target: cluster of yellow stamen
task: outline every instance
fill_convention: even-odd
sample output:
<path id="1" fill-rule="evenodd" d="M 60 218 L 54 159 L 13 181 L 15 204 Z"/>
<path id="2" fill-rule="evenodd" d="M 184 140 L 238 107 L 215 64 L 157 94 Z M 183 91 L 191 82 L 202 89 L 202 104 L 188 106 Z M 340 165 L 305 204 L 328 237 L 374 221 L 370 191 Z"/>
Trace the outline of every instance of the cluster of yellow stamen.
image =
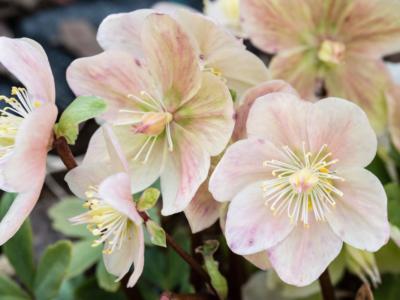
<path id="1" fill-rule="evenodd" d="M 306 151 L 304 142 L 302 150 L 297 152 L 292 151 L 288 146 L 283 146 L 283 152 L 287 160 L 283 161 L 274 160 L 266 161 L 262 164 L 266 167 L 272 168 L 272 175 L 276 178 L 267 180 L 263 184 L 263 195 L 266 200 L 265 203 L 274 213 L 274 215 L 279 215 L 286 210 L 288 216 L 291 221 L 296 224 L 300 221 L 307 227 L 309 224 L 309 213 L 313 211 L 316 221 L 324 221 L 326 213 L 335 206 L 336 202 L 335 197 L 343 197 L 343 193 L 335 187 L 335 181 L 344 179 L 334 174 L 336 173 L 328 169 L 339 161 L 336 159 L 330 159 L 333 153 L 328 152 L 327 145 L 323 145 L 316 155 Z"/>
<path id="2" fill-rule="evenodd" d="M 12 151 L 14 147 L 15 139 L 17 133 L 20 125 L 23 119 L 36 108 L 41 105 L 41 101 L 33 101 L 26 89 L 22 88 L 13 87 L 11 91 L 11 97 L 0 96 L 0 101 L 4 103 L 4 107 L 0 111 L 0 160 L 6 157 Z"/>
<path id="3" fill-rule="evenodd" d="M 125 240 L 133 238 L 132 233 L 131 226 L 133 226 L 132 222 L 128 218 L 128 217 L 122 214 L 103 201 L 99 196 L 97 187 L 92 186 L 86 193 L 87 200 L 84 205 L 89 211 L 78 216 L 71 218 L 70 221 L 77 225 L 80 224 L 87 224 L 87 227 L 93 235 L 98 237 L 91 246 L 95 247 L 101 244 L 104 244 L 103 254 L 111 254 L 116 249 L 120 249 Z"/>
<path id="4" fill-rule="evenodd" d="M 170 113 L 165 106 L 162 100 L 158 100 L 147 92 L 141 91 L 140 96 L 134 95 L 128 95 L 128 97 L 134 101 L 138 107 L 136 110 L 126 109 L 121 110 L 122 113 L 132 114 L 132 119 L 118 125 L 132 125 L 134 132 L 139 134 L 143 134 L 147 136 L 142 145 L 133 158 L 134 160 L 138 161 L 147 162 L 156 143 L 160 136 L 165 133 L 169 151 L 173 152 L 173 144 L 171 127 L 171 123 L 173 120 L 173 114 Z"/>
<path id="5" fill-rule="evenodd" d="M 327 63 L 336 65 L 337 64 L 341 63 L 345 55 L 345 52 L 346 48 L 344 44 L 340 42 L 331 40 L 329 39 L 325 39 L 321 44 L 318 53 L 318 58 L 322 61 Z"/>

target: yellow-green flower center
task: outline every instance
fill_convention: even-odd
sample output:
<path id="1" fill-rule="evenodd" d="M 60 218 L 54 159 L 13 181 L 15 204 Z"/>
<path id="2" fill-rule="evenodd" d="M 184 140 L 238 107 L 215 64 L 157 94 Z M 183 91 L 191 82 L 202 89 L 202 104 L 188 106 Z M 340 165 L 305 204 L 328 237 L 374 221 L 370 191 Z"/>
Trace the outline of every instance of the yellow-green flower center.
<path id="1" fill-rule="evenodd" d="M 329 158 L 333 155 L 327 150 L 327 146 L 323 145 L 317 153 L 313 154 L 305 150 L 304 142 L 302 150 L 296 153 L 287 146 L 283 147 L 283 152 L 287 160 L 284 161 L 272 160 L 264 162 L 264 166 L 272 169 L 272 174 L 274 178 L 266 180 L 263 184 L 263 195 L 265 199 L 265 203 L 274 213 L 274 215 L 279 215 L 285 211 L 292 222 L 296 223 L 300 220 L 305 226 L 309 226 L 309 213 L 313 212 L 314 216 L 317 221 L 321 221 L 325 220 L 325 214 L 336 204 L 335 197 L 344 195 L 335 186 L 335 181 L 343 179 L 335 174 L 335 172 L 329 169 L 339 160 Z"/>
<path id="2" fill-rule="evenodd" d="M 321 44 L 318 53 L 318 58 L 323 62 L 330 64 L 337 64 L 341 63 L 344 57 L 346 48 L 344 44 L 340 42 L 334 41 L 329 39 L 325 39 Z"/>

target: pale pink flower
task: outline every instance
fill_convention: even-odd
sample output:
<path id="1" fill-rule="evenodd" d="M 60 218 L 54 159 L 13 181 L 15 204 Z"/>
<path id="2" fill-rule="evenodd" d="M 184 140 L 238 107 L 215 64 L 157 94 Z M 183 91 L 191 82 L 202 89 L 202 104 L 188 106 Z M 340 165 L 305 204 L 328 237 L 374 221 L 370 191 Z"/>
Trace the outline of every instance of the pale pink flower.
<path id="1" fill-rule="evenodd" d="M 200 65 L 203 71 L 207 71 L 224 79 L 230 89 L 234 90 L 239 98 L 249 88 L 264 81 L 269 79 L 269 73 L 265 65 L 257 56 L 246 50 L 243 42 L 231 34 L 221 26 L 217 25 L 214 21 L 200 14 L 177 6 L 174 12 L 170 5 L 166 6 L 155 7 L 167 12 L 180 24 L 182 29 L 189 37 L 192 41 L 196 52 L 196 56 L 200 58 Z M 139 58 L 145 56 L 145 52 L 143 48 L 147 38 L 141 33 L 145 17 L 155 12 L 155 10 L 138 10 L 128 13 L 115 14 L 107 17 L 100 25 L 97 38 L 100 45 L 105 49 L 117 49 L 128 50 L 135 54 Z"/>
<path id="2" fill-rule="evenodd" d="M 329 96 L 335 96 L 350 99 L 360 105 L 366 112 L 376 132 L 381 133 L 385 129 L 387 121 L 386 105 L 384 94 L 388 87 L 389 80 L 386 68 L 381 58 L 385 55 L 396 52 L 400 50 L 400 20 L 399 16 L 400 2 L 391 0 L 328 0 L 324 1 L 312 0 L 284 0 L 280 1 L 268 0 L 241 0 L 241 13 L 245 30 L 254 44 L 264 51 L 277 54 L 271 61 L 270 67 L 273 78 L 286 80 L 295 87 L 303 98 L 312 99 L 322 80 Z"/>
<path id="3" fill-rule="evenodd" d="M 82 164 L 69 172 L 65 179 L 75 195 L 86 200 L 84 206 L 88 211 L 69 220 L 75 224 L 86 224 L 93 235 L 97 237 L 93 246 L 104 245 L 103 258 L 107 271 L 121 279 L 128 273 L 132 265 L 134 265 L 134 271 L 130 277 L 127 286 L 131 287 L 135 285 L 143 270 L 144 262 L 144 243 L 143 220 L 137 210 L 132 196 L 131 179 L 128 170 L 128 164 L 116 139 L 110 128 L 104 127 L 99 130 L 99 139 L 101 138 L 103 143 L 107 145 L 107 159 L 101 162 L 93 155 L 96 151 L 95 144 L 91 142 Z"/>
<path id="4" fill-rule="evenodd" d="M 0 37 L 0 63 L 21 82 L 24 88 L 12 87 L 10 97 L 0 95 L 0 99 L 6 105 L 0 111 L 0 188 L 5 191 L 19 193 L 0 224 L 0 245 L 8 241 L 18 230 L 30 213 L 38 200 L 44 181 L 46 173 L 46 159 L 48 150 L 52 147 L 53 127 L 57 114 L 57 109 L 55 105 L 55 89 L 53 77 L 47 57 L 42 47 L 34 41 L 29 39 L 13 39 L 5 37 Z"/>
<path id="5" fill-rule="evenodd" d="M 163 214 L 167 215 L 183 211 L 192 199 L 202 182 L 206 180 L 210 165 L 210 156 L 215 156 L 224 150 L 231 136 L 234 124 L 233 115 L 233 103 L 228 89 L 222 80 L 210 72 L 201 72 L 198 56 L 191 38 L 175 20 L 167 15 L 151 13 L 146 13 L 146 18 L 141 18 L 141 31 L 135 34 L 141 34 L 140 45 L 146 56 L 140 60 L 133 55 L 132 47 L 122 47 L 108 50 L 96 56 L 76 60 L 69 68 L 67 74 L 69 84 L 77 95 L 96 95 L 104 98 L 108 104 L 108 111 L 102 118 L 115 125 L 114 129 L 127 156 L 131 168 L 132 184 L 135 192 L 144 189 L 161 177 L 161 189 L 163 197 Z M 115 30 L 112 36 L 122 38 L 128 33 Z M 97 148 L 103 147 L 103 153 L 98 151 L 98 160 L 103 159 L 105 146 L 99 142 Z M 107 22 L 114 29 L 111 17 Z M 137 10 L 133 15 L 144 13 Z"/>
<path id="6" fill-rule="evenodd" d="M 265 251 L 273 267 L 285 282 L 300 286 L 306 285 L 317 279 L 341 250 L 343 242 L 361 250 L 376 251 L 389 239 L 389 224 L 387 218 L 387 199 L 382 185 L 372 173 L 364 169 L 374 158 L 377 148 L 377 139 L 364 112 L 353 103 L 337 98 L 326 98 L 314 104 L 301 100 L 292 93 L 271 93 L 256 100 L 250 111 L 247 123 L 247 139 L 239 141 L 230 146 L 211 177 L 209 188 L 216 200 L 230 202 L 225 233 L 229 247 L 235 252 L 242 255 L 256 254 Z"/>

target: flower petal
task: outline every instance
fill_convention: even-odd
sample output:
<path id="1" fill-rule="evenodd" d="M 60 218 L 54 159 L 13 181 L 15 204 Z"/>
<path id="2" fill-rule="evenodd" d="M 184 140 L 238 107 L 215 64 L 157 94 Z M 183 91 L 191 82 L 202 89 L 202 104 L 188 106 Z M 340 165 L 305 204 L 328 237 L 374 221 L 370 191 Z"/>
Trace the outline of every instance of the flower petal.
<path id="1" fill-rule="evenodd" d="M 4 181 L 4 189 L 12 191 L 26 191 L 31 189 L 45 176 L 45 170 L 46 160 L 49 144 L 51 140 L 53 132 L 53 128 L 57 115 L 57 107 L 51 103 L 47 103 L 36 109 L 25 117 L 21 124 L 17 134 L 13 152 L 6 162 L 3 164 L 2 169 Z"/>
<path id="2" fill-rule="evenodd" d="M 267 251 L 263 251 L 253 254 L 244 256 L 244 258 L 254 265 L 258 268 L 262 270 L 267 270 L 271 268 L 271 266 L 268 255 Z"/>
<path id="3" fill-rule="evenodd" d="M 246 186 L 253 182 L 267 179 L 272 177 L 270 169 L 263 166 L 263 162 L 267 160 L 276 159 L 284 162 L 286 159 L 280 150 L 271 143 L 261 139 L 252 138 L 239 141 L 228 147 L 224 155 L 215 169 L 210 179 L 209 190 L 217 201 L 229 201 Z"/>
<path id="4" fill-rule="evenodd" d="M 44 174 L 41 178 L 37 178 L 37 183 L 29 190 L 18 194 L 9 209 L 7 213 L 3 218 L 0 223 L 0 245 L 2 245 L 8 241 L 17 232 L 31 212 L 38 200 L 41 192 L 44 180 Z M 43 165 L 43 170 L 45 167 Z"/>
<path id="5" fill-rule="evenodd" d="M 314 53 L 305 49 L 300 47 L 292 50 L 281 52 L 272 59 L 270 65 L 269 65 L 272 76 L 272 78 L 285 80 L 295 88 L 303 99 L 314 100 L 315 98 L 316 87 L 318 82 L 318 72 L 317 67 L 319 63 Z"/>
<path id="6" fill-rule="evenodd" d="M 134 271 L 130 277 L 128 283 L 127 287 L 133 287 L 136 283 L 143 271 L 144 265 L 144 254 L 145 246 L 143 230 L 142 226 L 135 226 L 135 232 L 134 234 L 136 238 L 134 238 L 133 254 L 134 270 Z"/>
<path id="7" fill-rule="evenodd" d="M 240 0 L 241 17 L 244 29 L 254 44 L 261 49 L 267 52 L 273 53 L 290 48 L 295 47 L 302 42 L 308 37 L 307 33 L 314 29 L 314 24 L 311 9 L 307 3 L 308 1 L 301 0 L 299 1 L 276 1 L 254 0 Z"/>
<path id="8" fill-rule="evenodd" d="M 302 143 L 307 143 L 307 129 L 306 125 L 307 117 L 307 112 L 312 104 L 301 100 L 293 94 L 283 93 L 271 93 L 257 99 L 250 110 L 247 122 L 247 133 L 249 137 L 254 137 L 266 139 L 277 146 L 288 146 L 293 149 L 301 147 Z"/>
<path id="9" fill-rule="evenodd" d="M 152 14 L 146 18 L 141 35 L 144 50 L 147 58 L 147 62 L 152 74 L 155 78 L 156 82 L 160 84 L 162 88 L 162 93 L 166 107 L 171 111 L 177 108 L 185 102 L 191 99 L 197 92 L 200 87 L 201 81 L 201 74 L 196 47 L 190 37 L 186 34 L 178 23 L 168 15 L 158 14 Z"/>
<path id="10" fill-rule="evenodd" d="M 174 148 L 172 152 L 168 154 L 164 171 L 161 176 L 161 189 L 163 197 L 163 204 L 162 215 L 169 215 L 183 211 L 188 205 L 194 196 L 201 184 L 206 180 L 210 166 L 210 157 L 206 149 L 202 146 L 194 135 L 177 124 L 173 125 Z"/>
<path id="11" fill-rule="evenodd" d="M 278 275 L 284 282 L 297 286 L 306 286 L 316 280 L 340 252 L 343 244 L 340 238 L 335 235 L 326 222 L 316 222 L 312 216 L 309 228 L 300 224 L 295 227 L 285 240 L 268 250 L 268 254 L 272 265 Z"/>
<path id="12" fill-rule="evenodd" d="M 109 125 L 105 124 L 102 128 L 103 128 L 103 132 L 106 144 L 106 145 L 111 162 L 115 167 L 115 171 L 128 172 L 129 168 L 127 160 L 120 144 L 112 129 Z"/>
<path id="13" fill-rule="evenodd" d="M 42 47 L 36 42 L 30 39 L 25 38 L 21 39 L 14 39 L 6 37 L 0 37 L 0 63 L 4 65 L 26 88 L 28 91 L 34 98 L 44 102 L 55 103 L 55 89 L 54 80 L 49 63 L 48 59 Z"/>
<path id="14" fill-rule="evenodd" d="M 265 205 L 265 200 L 263 196 L 262 181 L 258 181 L 249 185 L 233 198 L 228 211 L 225 233 L 228 245 L 233 252 L 242 255 L 247 255 L 256 253 L 274 246 L 285 238 L 292 230 L 294 226 L 290 221 L 287 215 L 284 214 L 275 216 L 269 207 Z"/>
<path id="15" fill-rule="evenodd" d="M 375 58 L 379 58 L 385 55 L 391 54 L 399 51 L 400 47 L 400 20 L 398 14 L 400 7 L 399 1 L 385 0 L 382 1 L 378 0 L 365 1 L 357 0 L 353 4 L 342 25 L 343 39 L 350 46 L 349 50 L 360 54 L 364 56 Z"/>
<path id="16" fill-rule="evenodd" d="M 400 100 L 400 87 L 393 85 L 390 89 L 386 94 L 386 96 L 388 103 L 389 125 L 389 129 L 394 146 L 400 151 Z"/>
<path id="17" fill-rule="evenodd" d="M 129 13 L 124 13 L 112 14 L 106 17 L 102 22 L 99 27 L 97 35 L 97 41 L 104 50 L 115 49 L 123 50 L 129 52 L 137 58 L 143 58 L 144 55 L 141 43 L 141 32 L 145 18 L 155 11 L 148 9 L 140 9 Z"/>
<path id="18" fill-rule="evenodd" d="M 235 127 L 233 135 L 233 140 L 238 140 L 246 137 L 246 125 L 248 116 L 250 109 L 257 98 L 272 93 L 276 92 L 291 93 L 298 97 L 297 93 L 287 82 L 280 80 L 271 80 L 260 84 L 248 90 L 243 96 L 240 100 L 239 104 L 240 104 L 236 111 L 236 120 Z"/>
<path id="19" fill-rule="evenodd" d="M 388 241 L 390 233 L 390 229 L 387 217 L 387 200 L 385 192 L 379 180 L 370 172 L 364 169 L 347 169 L 340 171 L 340 176 L 344 178 L 345 182 L 338 182 L 336 186 L 344 195 L 340 198 L 336 200 L 336 206 L 326 217 L 333 231 L 345 242 L 356 248 L 372 252 L 376 251 Z"/>
<path id="20" fill-rule="evenodd" d="M 142 219 L 138 213 L 134 204 L 132 195 L 131 190 L 131 180 L 128 174 L 124 173 L 118 173 L 106 178 L 99 186 L 99 194 L 100 198 L 104 200 L 107 204 L 114 208 L 118 212 L 129 217 L 129 219 L 138 225 L 142 223 Z"/>
<path id="21" fill-rule="evenodd" d="M 208 181 L 204 181 L 196 193 L 193 199 L 184 211 L 186 217 L 189 223 L 192 233 L 196 233 L 201 231 L 211 226 L 218 220 L 220 213 L 220 208 L 221 204 L 215 200 L 211 194 L 208 190 Z"/>
<path id="22" fill-rule="evenodd" d="M 213 75 L 208 73 L 203 73 L 202 86 L 194 97 L 176 112 L 174 117 L 177 123 L 196 136 L 201 143 L 213 157 L 224 150 L 230 139 L 234 125 L 233 114 L 234 116 L 233 103 L 230 94 L 224 83 L 220 79 Z"/>
<path id="23" fill-rule="evenodd" d="M 152 92 L 151 83 L 151 79 L 147 70 L 143 67 L 142 62 L 135 58 L 128 52 L 124 52 L 116 50 L 110 50 L 94 56 L 75 60 L 69 67 L 67 71 L 67 80 L 71 88 L 76 95 L 97 96 L 102 97 L 107 103 L 107 111 L 102 117 L 111 122 L 116 121 L 116 117 L 121 109 L 131 109 L 135 108 L 135 102 L 129 95 L 140 96 L 141 91 Z"/>
<path id="24" fill-rule="evenodd" d="M 345 63 L 341 64 L 333 70 L 325 75 L 326 88 L 329 96 L 344 98 L 356 103 L 366 112 L 373 127 L 378 134 L 384 133 L 387 125 L 387 115 L 385 93 L 389 87 L 389 77 L 388 72 L 383 62 L 376 60 L 369 60 L 356 55 L 347 57 Z"/>
<path id="25" fill-rule="evenodd" d="M 177 15 L 176 19 L 182 24 L 184 28 L 188 28 L 188 32 L 193 36 L 197 43 L 204 68 L 211 68 L 216 72 L 220 73 L 223 78 L 227 80 L 227 84 L 229 88 L 235 90 L 240 97 L 245 90 L 259 83 L 269 79 L 269 73 L 264 63 L 256 56 L 247 50 L 241 41 L 211 20 L 200 14 L 182 9 L 177 11 Z"/>
<path id="26" fill-rule="evenodd" d="M 348 101 L 338 98 L 326 98 L 310 106 L 308 121 L 308 133 L 310 149 L 311 153 L 317 153 L 325 143 L 332 154 L 332 158 L 340 160 L 333 166 L 338 168 L 355 167 L 365 167 L 372 161 L 376 154 L 377 148 L 377 140 L 376 135 L 372 128 L 366 115 L 357 105 Z"/>

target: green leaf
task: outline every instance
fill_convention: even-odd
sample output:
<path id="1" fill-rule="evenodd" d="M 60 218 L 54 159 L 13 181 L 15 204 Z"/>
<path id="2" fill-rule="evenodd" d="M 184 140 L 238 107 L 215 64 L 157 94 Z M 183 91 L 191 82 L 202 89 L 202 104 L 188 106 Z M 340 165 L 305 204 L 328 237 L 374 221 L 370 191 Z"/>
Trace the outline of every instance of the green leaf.
<path id="1" fill-rule="evenodd" d="M 120 285 L 120 283 L 116 281 L 117 277 L 107 272 L 103 260 L 100 260 L 98 264 L 97 263 L 96 274 L 97 282 L 99 286 L 100 287 L 105 290 L 109 292 L 115 292 L 119 289 Z"/>
<path id="2" fill-rule="evenodd" d="M 385 185 L 385 189 L 388 199 L 388 216 L 390 223 L 398 227 L 400 227 L 400 185 L 399 185 L 395 183 L 390 183 Z"/>
<path id="3" fill-rule="evenodd" d="M 385 184 L 390 182 L 391 181 L 390 176 L 386 168 L 386 166 L 383 160 L 377 155 L 371 163 L 367 167 L 367 169 L 373 173 L 378 177 L 382 184 Z"/>
<path id="4" fill-rule="evenodd" d="M 38 300 L 50 300 L 56 298 L 59 292 L 62 283 L 66 276 L 71 260 L 72 246 L 70 242 L 66 241 L 60 241 L 55 244 L 48 247 L 45 251 L 39 263 L 37 272 L 34 283 L 34 289 L 35 295 Z"/>
<path id="5" fill-rule="evenodd" d="M 374 294 L 375 300 L 397 300 L 399 299 L 400 291 L 400 275 L 384 275 L 382 278 L 382 282 L 374 292 Z"/>
<path id="6" fill-rule="evenodd" d="M 55 131 L 57 138 L 61 137 L 61 136 L 65 137 L 69 144 L 75 144 L 79 131 L 79 124 L 90 119 L 95 117 L 99 115 L 105 111 L 107 106 L 104 100 L 100 98 L 96 97 L 88 96 L 80 96 L 73 101 L 64 111 L 61 116 L 59 122 L 55 126 Z"/>
<path id="7" fill-rule="evenodd" d="M 20 280 L 31 290 L 33 286 L 33 279 L 35 275 L 35 268 L 32 238 L 32 231 L 29 219 L 27 219 L 18 231 L 2 248 L 4 253 L 15 270 Z M 0 213 L 2 219 L 5 215 L 15 198 L 17 194 L 5 193 L 1 200 Z"/>
<path id="8" fill-rule="evenodd" d="M 211 283 L 214 288 L 218 293 L 219 299 L 224 300 L 227 298 L 228 292 L 228 286 L 226 278 L 220 273 L 219 268 L 219 263 L 215 260 L 213 256 L 218 249 L 220 243 L 216 240 L 209 240 L 204 243 L 204 245 L 196 248 L 196 252 L 202 254 L 204 261 L 204 267 L 211 279 Z"/>
<path id="9" fill-rule="evenodd" d="M 160 196 L 160 192 L 158 189 L 154 188 L 147 188 L 142 194 L 140 198 L 137 203 L 137 209 L 140 211 L 145 211 L 154 207 L 158 200 Z"/>
<path id="10" fill-rule="evenodd" d="M 379 251 L 375 253 L 375 255 L 379 271 L 382 273 L 387 273 L 400 274 L 400 249 L 393 241 L 389 241 L 386 245 L 382 247 Z"/>
<path id="11" fill-rule="evenodd" d="M 27 300 L 31 299 L 29 295 L 20 288 L 15 282 L 8 278 L 0 275 L 0 299 L 5 300 Z"/>
<path id="12" fill-rule="evenodd" d="M 84 282 L 76 291 L 74 300 L 94 300 L 92 299 L 101 300 L 125 300 L 127 299 L 124 294 L 120 291 L 116 293 L 111 293 L 103 290 L 98 287 L 97 282 L 95 278 L 91 278 Z"/>
<path id="13" fill-rule="evenodd" d="M 75 197 L 67 197 L 51 207 L 48 213 L 50 218 L 52 221 L 52 225 L 55 230 L 60 232 L 67 236 L 71 237 L 75 237 L 92 238 L 92 235 L 85 225 L 73 225 L 69 220 L 69 218 L 79 215 L 87 211 L 83 206 L 83 201 Z"/>
<path id="14" fill-rule="evenodd" d="M 151 242 L 155 245 L 163 247 L 166 247 L 166 235 L 164 230 L 156 223 L 151 220 L 149 220 L 146 222 L 146 226 L 148 233 L 149 233 Z"/>
<path id="15" fill-rule="evenodd" d="M 78 242 L 77 242 L 72 245 L 72 253 L 71 262 L 68 269 L 67 278 L 72 278 L 86 271 L 98 261 L 102 258 L 102 247 L 92 247 L 93 240 L 83 240 Z"/>

